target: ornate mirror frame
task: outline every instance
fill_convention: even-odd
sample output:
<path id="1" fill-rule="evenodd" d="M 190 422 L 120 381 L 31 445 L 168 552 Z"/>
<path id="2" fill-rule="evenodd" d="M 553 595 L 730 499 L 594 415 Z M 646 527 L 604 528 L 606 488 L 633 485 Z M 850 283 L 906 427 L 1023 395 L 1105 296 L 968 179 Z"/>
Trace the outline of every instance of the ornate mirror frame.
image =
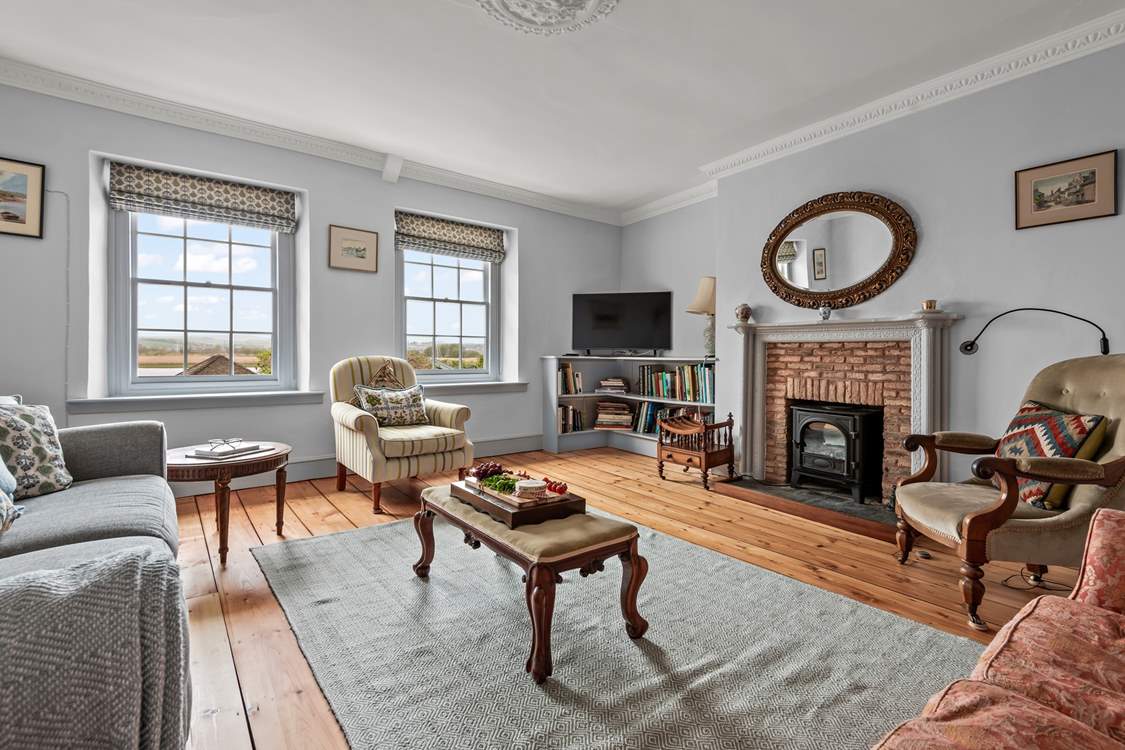
<path id="1" fill-rule="evenodd" d="M 762 251 L 761 268 L 763 277 L 770 290 L 781 299 L 796 306 L 815 309 L 826 306 L 836 309 L 853 306 L 872 298 L 889 288 L 906 270 L 912 260 L 917 242 L 917 233 L 911 216 L 902 206 L 890 199 L 874 193 L 855 191 L 831 193 L 809 201 L 793 211 L 780 222 L 770 234 Z M 865 213 L 882 221 L 891 232 L 893 245 L 887 260 L 871 275 L 855 284 L 838 290 L 822 291 L 805 290 L 789 284 L 777 270 L 776 257 L 782 243 L 793 230 L 813 218 L 836 211 L 852 211 Z"/>

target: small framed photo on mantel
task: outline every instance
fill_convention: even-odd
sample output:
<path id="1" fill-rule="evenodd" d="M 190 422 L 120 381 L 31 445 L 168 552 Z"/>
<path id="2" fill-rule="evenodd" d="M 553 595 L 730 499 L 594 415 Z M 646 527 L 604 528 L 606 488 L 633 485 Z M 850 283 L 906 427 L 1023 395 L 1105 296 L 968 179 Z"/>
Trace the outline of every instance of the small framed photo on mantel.
<path id="1" fill-rule="evenodd" d="M 1104 152 L 1021 170 L 1015 173 L 1015 229 L 1021 229 L 1116 215 L 1117 211 L 1116 180 L 1116 150 Z"/>
<path id="2" fill-rule="evenodd" d="M 43 214 L 45 171 L 44 165 L 9 159 L 0 157 L 0 233 L 41 239 L 43 235 Z"/>
<path id="3" fill-rule="evenodd" d="M 329 225 L 329 267 L 370 272 L 378 272 L 378 233 L 342 226 Z"/>

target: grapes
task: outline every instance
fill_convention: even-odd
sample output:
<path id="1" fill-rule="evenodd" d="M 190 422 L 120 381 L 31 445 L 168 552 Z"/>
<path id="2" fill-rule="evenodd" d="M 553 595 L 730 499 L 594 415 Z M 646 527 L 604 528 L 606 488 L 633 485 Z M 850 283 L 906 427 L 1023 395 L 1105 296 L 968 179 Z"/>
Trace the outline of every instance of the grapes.
<path id="1" fill-rule="evenodd" d="M 504 474 L 506 471 L 502 465 L 497 462 L 491 461 L 486 461 L 474 465 L 467 474 L 479 480 L 498 475 Z"/>

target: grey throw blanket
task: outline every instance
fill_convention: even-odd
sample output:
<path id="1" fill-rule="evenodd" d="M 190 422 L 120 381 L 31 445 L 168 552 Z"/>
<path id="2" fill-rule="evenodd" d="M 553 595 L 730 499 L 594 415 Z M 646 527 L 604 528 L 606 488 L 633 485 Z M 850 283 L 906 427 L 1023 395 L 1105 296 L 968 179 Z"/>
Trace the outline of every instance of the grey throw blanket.
<path id="1" fill-rule="evenodd" d="M 186 612 L 177 565 L 171 555 L 140 546 L 63 569 L 36 571 L 0 580 L 0 748 L 103 748 L 182 749 L 186 742 L 190 718 L 190 693 Z"/>

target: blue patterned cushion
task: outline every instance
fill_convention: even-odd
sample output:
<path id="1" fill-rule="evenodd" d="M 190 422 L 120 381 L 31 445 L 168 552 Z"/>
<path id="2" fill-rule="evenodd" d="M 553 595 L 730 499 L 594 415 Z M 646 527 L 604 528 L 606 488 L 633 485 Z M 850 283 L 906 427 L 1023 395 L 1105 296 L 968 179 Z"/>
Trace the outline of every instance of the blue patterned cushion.
<path id="1" fill-rule="evenodd" d="M 0 492 L 10 496 L 13 495 L 16 487 L 16 481 L 14 475 L 1 458 L 0 460 Z"/>
<path id="2" fill-rule="evenodd" d="M 9 493 L 0 490 L 0 536 L 9 529 L 14 521 L 22 515 L 24 509 L 23 506 L 15 505 Z"/>
<path id="3" fill-rule="evenodd" d="M 356 384 L 354 389 L 360 408 L 374 415 L 381 426 L 405 426 L 423 424 L 428 424 L 424 406 L 424 396 L 422 386 L 418 385 L 403 389 L 375 388 Z"/>
<path id="4" fill-rule="evenodd" d="M 2 458 L 0 458 L 0 492 L 6 493 L 10 497 L 14 495 L 16 484 L 16 480 L 8 466 L 5 464 Z M 9 396 L 0 396 L 0 405 L 22 405 L 22 398 L 19 394 Z"/>
<path id="5" fill-rule="evenodd" d="M 1048 457 L 1092 459 L 1101 445 L 1108 422 L 1103 416 L 1074 414 L 1057 410 L 1034 401 L 1027 401 L 1019 410 L 998 443 L 997 456 L 1004 458 L 1021 458 Z M 1050 510 L 1065 509 L 1072 486 L 1019 478 L 1020 499 L 1037 507 Z"/>

